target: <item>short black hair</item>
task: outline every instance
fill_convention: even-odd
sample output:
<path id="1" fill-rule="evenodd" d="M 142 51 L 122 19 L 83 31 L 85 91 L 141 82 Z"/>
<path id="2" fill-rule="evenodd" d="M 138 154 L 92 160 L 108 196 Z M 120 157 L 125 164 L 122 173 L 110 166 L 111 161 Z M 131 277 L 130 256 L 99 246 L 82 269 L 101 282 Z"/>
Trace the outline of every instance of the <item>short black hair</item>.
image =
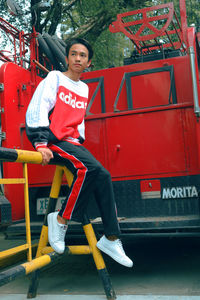
<path id="1" fill-rule="evenodd" d="M 66 55 L 68 58 L 70 48 L 75 44 L 81 44 L 85 46 L 88 50 L 89 54 L 89 61 L 93 56 L 93 51 L 92 47 L 87 40 L 86 40 L 82 38 L 74 38 L 72 39 L 67 42 L 66 49 Z"/>

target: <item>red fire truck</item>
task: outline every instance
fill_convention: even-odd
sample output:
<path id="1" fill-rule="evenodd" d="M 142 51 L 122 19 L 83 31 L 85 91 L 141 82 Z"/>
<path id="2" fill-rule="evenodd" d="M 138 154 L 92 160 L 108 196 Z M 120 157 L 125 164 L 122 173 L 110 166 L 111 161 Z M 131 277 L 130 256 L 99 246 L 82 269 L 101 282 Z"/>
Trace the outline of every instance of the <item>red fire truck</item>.
<path id="1" fill-rule="evenodd" d="M 96 71 L 84 72 L 82 78 L 89 86 L 90 94 L 86 120 L 86 138 L 85 145 L 111 173 L 122 233 L 155 232 L 186 232 L 191 233 L 200 231 L 200 205 L 199 201 L 200 177 L 200 34 L 195 31 L 195 27 L 188 27 L 184 0 L 180 0 L 180 20 L 176 15 L 173 2 L 119 14 L 109 28 L 112 33 L 122 32 L 133 42 L 133 50 L 131 57 L 124 59 L 124 65 Z M 25 113 L 32 95 L 37 85 L 46 75 L 46 69 L 61 69 L 65 67 L 60 57 L 64 44 L 48 36 L 40 35 L 33 31 L 30 35 L 19 31 L 4 20 L 0 18 L 0 27 L 13 38 L 15 51 L 12 57 L 1 50 L 0 57 L 4 63 L 0 68 L 1 137 L 3 147 L 29 150 L 33 149 L 25 134 Z M 54 166 L 29 165 L 29 183 L 31 216 L 32 222 L 41 221 L 48 201 L 48 197 L 54 171 Z M 0 200 L 0 225 L 4 226 L 24 219 L 23 187 L 10 185 L 4 186 Z M 20 177 L 22 172 L 20 165 L 13 163 L 2 163 L 2 177 Z M 99 216 L 98 209 L 91 199 L 88 213 L 91 219 Z M 58 202 L 62 201 L 68 185 L 64 182 Z M 15 50 L 18 42 L 19 49 Z M 55 60 L 51 61 L 52 56 Z"/>

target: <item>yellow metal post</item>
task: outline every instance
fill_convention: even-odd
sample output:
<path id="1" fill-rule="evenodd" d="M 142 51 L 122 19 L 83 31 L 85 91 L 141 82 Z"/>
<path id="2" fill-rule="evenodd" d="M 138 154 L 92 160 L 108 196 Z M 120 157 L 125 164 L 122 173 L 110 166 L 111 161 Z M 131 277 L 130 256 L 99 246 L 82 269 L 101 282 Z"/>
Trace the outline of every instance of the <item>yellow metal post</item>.
<path id="1" fill-rule="evenodd" d="M 64 170 L 65 176 L 67 180 L 69 187 L 71 187 L 73 180 L 74 177 L 70 170 L 65 167 L 63 168 Z"/>
<path id="2" fill-rule="evenodd" d="M 111 281 L 105 265 L 102 255 L 98 248 L 96 246 L 97 241 L 96 238 L 92 224 L 88 221 L 86 215 L 85 218 L 83 228 L 91 250 L 93 257 L 95 263 L 100 277 L 102 281 L 105 293 L 107 297 L 107 299 L 112 300 L 116 299 L 116 297 L 114 289 L 113 289 Z"/>
<path id="3" fill-rule="evenodd" d="M 62 182 L 63 174 L 64 170 L 62 169 L 65 169 L 61 166 L 56 166 L 56 169 L 53 180 L 50 193 L 50 197 L 55 198 L 57 199 L 59 195 Z"/>
<path id="4" fill-rule="evenodd" d="M 0 261 L 10 256 L 12 256 L 18 253 L 28 249 L 28 244 L 24 244 L 19 246 L 6 250 L 0 252 Z"/>
<path id="5" fill-rule="evenodd" d="M 8 256 L 15 255 L 20 252 L 25 251 L 23 250 L 28 249 L 27 258 L 28 262 L 32 260 L 32 251 L 31 238 L 30 221 L 30 217 L 29 200 L 28 181 L 28 176 L 27 163 L 23 163 L 23 178 L 12 178 L 0 179 L 0 184 L 24 184 L 24 194 L 25 212 L 26 232 L 26 244 L 16 247 L 3 251 L 0 252 L 0 258 L 1 260 L 7 258 Z"/>
<path id="6" fill-rule="evenodd" d="M 97 240 L 92 226 L 89 222 L 89 224 L 83 226 L 84 231 L 89 244 L 91 248 L 92 253 L 94 260 L 95 263 L 98 270 L 103 269 L 105 268 L 105 264 L 101 253 L 96 246 L 97 242 Z"/>
<path id="7" fill-rule="evenodd" d="M 17 153 L 17 157 L 16 162 L 26 163 L 41 164 L 42 162 L 42 154 L 38 152 L 34 151 L 30 151 L 17 149 L 15 150 Z"/>
<path id="8" fill-rule="evenodd" d="M 45 217 L 44 224 L 43 224 L 39 242 L 37 251 L 36 256 L 37 257 L 41 256 L 42 254 L 42 249 L 47 246 L 48 242 L 48 232 L 47 219 L 46 221 L 47 214 L 51 212 L 50 206 L 50 202 L 52 201 L 56 201 L 59 195 L 62 182 L 63 172 L 63 167 L 59 166 L 56 166 L 56 168 L 52 184 L 50 193 L 50 197 L 48 206 Z"/>
<path id="9" fill-rule="evenodd" d="M 29 197 L 28 184 L 28 176 L 27 163 L 24 163 L 23 166 L 23 174 L 25 179 L 24 190 L 25 209 L 25 213 L 26 231 L 26 238 L 28 246 L 28 255 L 27 260 L 30 262 L 32 259 L 32 255 L 31 238 L 30 220 Z"/>
<path id="10" fill-rule="evenodd" d="M 45 249 L 49 248 L 51 247 L 47 247 L 48 241 L 48 234 L 47 217 L 48 213 L 52 212 L 55 207 L 56 202 L 59 195 L 62 182 L 63 173 L 64 173 L 63 167 L 59 166 L 56 166 L 56 170 L 55 171 L 53 180 L 50 193 L 50 196 L 47 209 L 45 215 L 44 221 L 41 232 L 39 241 L 36 255 L 36 259 L 43 257 L 45 253 Z M 30 282 L 27 298 L 32 298 L 36 297 L 37 290 L 39 279 L 39 274 L 40 272 L 38 267 L 32 274 L 32 276 Z M 53 251 L 52 247 L 50 251 Z M 38 261 L 41 262 L 41 260 Z"/>

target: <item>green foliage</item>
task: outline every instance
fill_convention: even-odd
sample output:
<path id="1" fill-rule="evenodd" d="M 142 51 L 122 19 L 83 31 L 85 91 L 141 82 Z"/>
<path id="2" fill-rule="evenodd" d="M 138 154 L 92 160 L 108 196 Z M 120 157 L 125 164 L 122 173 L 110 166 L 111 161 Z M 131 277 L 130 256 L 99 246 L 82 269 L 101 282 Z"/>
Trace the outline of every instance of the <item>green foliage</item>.
<path id="1" fill-rule="evenodd" d="M 31 24 L 30 22 L 31 16 L 29 12 L 30 10 L 30 3 L 26 3 L 28 2 L 24 0 L 22 0 L 17 3 L 22 10 L 24 11 L 24 15 L 18 16 L 17 17 L 10 12 L 6 3 L 6 1 L 1 1 L 0 4 L 0 17 L 7 21 L 8 22 L 13 26 L 19 30 L 23 30 L 26 34 L 27 33 L 31 31 Z M 5 31 L 0 28 L 0 50 L 5 49 L 7 48 L 12 49 L 12 41 L 10 36 L 5 33 Z"/>
<path id="2" fill-rule="evenodd" d="M 94 45 L 94 53 L 95 53 L 93 61 L 94 67 L 94 69 L 99 69 L 106 68 L 123 65 L 123 61 L 125 56 L 130 56 L 130 44 L 132 44 L 129 39 L 125 38 L 123 34 L 117 33 L 118 34 L 113 34 L 107 29 L 101 34 Z"/>
<path id="3" fill-rule="evenodd" d="M 194 24 L 198 32 L 199 30 L 200 32 L 200 4 L 199 0 L 185 0 L 186 5 L 186 9 L 187 15 L 188 25 Z M 179 0 L 156 0 L 152 1 L 148 1 L 146 2 L 147 6 L 152 6 L 152 2 L 154 2 L 154 5 L 156 5 L 164 3 L 173 2 L 177 16 L 180 17 Z"/>
<path id="4" fill-rule="evenodd" d="M 124 56 L 130 55 L 130 45 L 132 48 L 132 43 L 122 34 L 111 34 L 108 28 L 110 23 L 116 19 L 117 14 L 136 9 L 142 6 L 145 1 L 124 1 L 122 0 L 118 1 L 110 0 L 104 1 L 100 0 L 96 0 L 94 6 L 94 0 L 81 0 L 73 11 L 70 11 L 70 18 L 66 18 L 63 22 L 61 27 L 62 39 L 67 40 L 78 33 L 78 36 L 88 39 L 93 46 L 94 50 L 94 56 L 93 61 L 94 69 L 100 69 L 115 66 L 123 65 Z M 81 27 L 83 31 L 79 31 Z"/>
<path id="5" fill-rule="evenodd" d="M 30 21 L 31 17 L 30 10 L 30 3 L 25 0 L 20 0 L 22 1 L 16 1 L 21 10 L 24 12 L 24 13 L 25 14 L 16 16 L 11 13 L 6 3 L 6 1 L 0 1 L 0 17 L 1 17 L 18 29 L 20 30 L 24 30 L 25 32 L 29 32 L 31 29 L 31 25 Z"/>

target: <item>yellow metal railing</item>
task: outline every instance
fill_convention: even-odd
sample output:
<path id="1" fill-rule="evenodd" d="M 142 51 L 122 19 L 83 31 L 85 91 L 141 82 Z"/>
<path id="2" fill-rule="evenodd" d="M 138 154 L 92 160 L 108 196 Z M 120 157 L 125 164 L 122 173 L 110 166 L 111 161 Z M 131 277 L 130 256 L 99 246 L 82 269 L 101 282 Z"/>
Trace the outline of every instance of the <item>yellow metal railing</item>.
<path id="1" fill-rule="evenodd" d="M 28 298 L 32 298 L 36 296 L 37 285 L 36 282 L 38 279 L 38 270 L 60 257 L 60 255 L 54 252 L 52 248 L 48 246 L 48 237 L 47 214 L 51 212 L 55 209 L 55 203 L 59 195 L 63 177 L 64 174 L 70 187 L 73 181 L 73 174 L 65 167 L 57 165 L 54 176 L 51 188 L 48 206 L 44 220 L 37 249 L 36 257 L 33 260 L 32 255 L 31 233 L 30 224 L 29 198 L 28 183 L 28 176 L 27 165 L 28 163 L 37 164 L 42 164 L 42 155 L 38 152 L 4 148 L 0 147 L 0 160 L 8 162 L 15 162 L 22 163 L 23 167 L 23 178 L 0 179 L 0 184 L 24 184 L 25 217 L 26 227 L 26 244 L 6 250 L 0 252 L 0 261 L 27 249 L 27 262 L 9 269 L 0 273 L 0 286 L 9 282 L 20 276 L 23 276 L 32 273 L 32 278 L 29 289 Z M 116 299 L 116 297 L 101 253 L 96 246 L 97 240 L 92 225 L 86 217 L 82 225 L 89 245 L 67 246 L 64 253 L 77 255 L 81 254 L 92 254 L 99 274 L 102 281 L 107 299 L 111 300 Z"/>
<path id="2" fill-rule="evenodd" d="M 7 258 L 9 256 L 14 255 L 27 249 L 28 250 L 27 257 L 29 263 L 32 259 L 32 247 L 31 240 L 30 217 L 29 200 L 28 181 L 28 176 L 27 163 L 34 163 L 41 164 L 42 160 L 42 156 L 41 153 L 32 151 L 17 150 L 4 148 L 0 148 L 0 160 L 13 162 L 13 161 L 22 163 L 23 167 L 23 178 L 6 178 L 0 179 L 0 184 L 24 184 L 24 195 L 25 211 L 26 233 L 26 244 L 6 250 L 0 252 L 0 261 L 3 259 Z"/>

